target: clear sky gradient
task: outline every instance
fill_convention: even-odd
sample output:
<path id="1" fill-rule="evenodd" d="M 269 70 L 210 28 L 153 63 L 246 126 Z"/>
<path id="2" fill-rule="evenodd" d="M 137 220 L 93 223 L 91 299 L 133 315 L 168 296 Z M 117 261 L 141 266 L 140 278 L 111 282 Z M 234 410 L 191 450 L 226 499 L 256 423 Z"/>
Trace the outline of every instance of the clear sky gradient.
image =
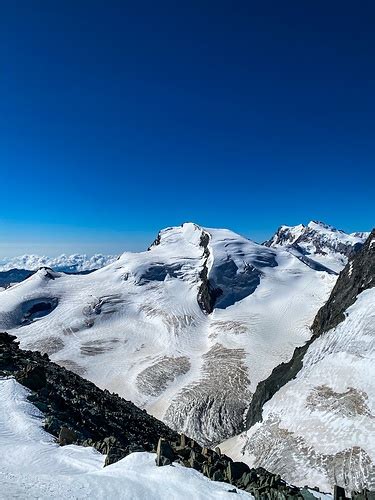
<path id="1" fill-rule="evenodd" d="M 118 252 L 145 248 L 161 228 L 190 220 L 209 227 L 227 227 L 260 241 L 267 237 L 281 224 L 296 224 L 316 218 L 348 231 L 371 229 L 375 224 L 375 7 L 373 2 L 318 1 L 185 1 L 23 1 L 2 1 L 0 27 L 1 72 L 0 77 L 0 166 L 2 185 L 0 201 L 0 254 L 83 252 Z"/>

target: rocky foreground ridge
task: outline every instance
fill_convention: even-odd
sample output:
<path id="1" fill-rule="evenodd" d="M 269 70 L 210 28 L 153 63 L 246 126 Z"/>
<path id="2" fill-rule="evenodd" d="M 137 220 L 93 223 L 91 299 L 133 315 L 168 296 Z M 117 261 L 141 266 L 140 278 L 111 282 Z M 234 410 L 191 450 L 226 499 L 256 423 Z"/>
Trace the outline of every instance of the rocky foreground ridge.
<path id="1" fill-rule="evenodd" d="M 109 465 L 136 451 L 148 451 L 157 453 L 156 463 L 160 466 L 176 462 L 188 467 L 194 468 L 213 480 L 227 482 L 250 493 L 257 499 L 279 499 L 302 498 L 310 500 L 314 497 L 307 487 L 302 489 L 289 485 L 277 475 L 268 472 L 262 468 L 252 469 L 242 462 L 235 462 L 227 456 L 221 453 L 219 447 L 214 450 L 202 447 L 184 435 L 180 435 L 170 429 L 164 424 L 137 407 L 132 403 L 97 387 L 92 383 L 50 361 L 47 355 L 20 349 L 14 337 L 6 333 L 0 333 L 0 377 L 12 377 L 32 391 L 28 398 L 45 416 L 44 429 L 56 437 L 60 445 L 75 444 L 94 447 L 100 452 L 107 455 L 105 464 Z M 359 494 L 352 493 L 352 498 L 374 499 L 372 493 L 364 491 Z M 335 498 L 344 498 L 346 493 L 338 486 L 335 490 Z"/>
<path id="2" fill-rule="evenodd" d="M 28 398 L 45 416 L 45 430 L 57 437 L 61 444 L 75 444 L 94 447 L 103 454 L 107 454 L 107 465 L 115 462 L 134 451 L 153 451 L 160 436 L 172 440 L 178 439 L 178 434 L 159 421 L 131 403 L 106 390 L 101 390 L 92 383 L 50 361 L 47 355 L 34 351 L 21 350 L 14 337 L 5 333 L 0 333 L 0 376 L 14 376 L 18 382 L 32 391 Z"/>

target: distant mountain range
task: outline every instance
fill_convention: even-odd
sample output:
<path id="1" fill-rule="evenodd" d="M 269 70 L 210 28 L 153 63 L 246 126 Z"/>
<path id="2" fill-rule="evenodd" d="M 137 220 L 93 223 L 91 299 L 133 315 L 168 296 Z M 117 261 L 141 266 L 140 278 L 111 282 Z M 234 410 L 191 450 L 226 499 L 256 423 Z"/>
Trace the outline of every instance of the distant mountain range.
<path id="1" fill-rule="evenodd" d="M 316 221 L 312 221 L 306 226 L 302 224 L 295 226 L 281 226 L 270 240 L 266 241 L 264 244 L 270 247 L 286 247 L 302 258 L 306 257 L 310 257 L 315 261 L 339 273 L 347 262 L 348 258 L 358 250 L 369 235 L 369 232 L 357 232 L 348 234 L 322 222 Z"/>

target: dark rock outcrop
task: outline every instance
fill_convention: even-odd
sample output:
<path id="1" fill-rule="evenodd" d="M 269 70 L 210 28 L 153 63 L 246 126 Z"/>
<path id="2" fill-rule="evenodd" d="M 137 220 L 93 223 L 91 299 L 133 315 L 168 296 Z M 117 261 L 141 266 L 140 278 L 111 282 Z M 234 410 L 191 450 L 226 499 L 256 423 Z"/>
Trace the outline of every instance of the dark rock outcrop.
<path id="1" fill-rule="evenodd" d="M 155 239 L 148 248 L 147 250 L 150 251 L 154 246 L 158 246 L 160 244 L 161 240 L 161 233 L 160 231 Z"/>
<path id="2" fill-rule="evenodd" d="M 76 440 L 76 435 L 75 431 L 69 428 L 63 426 L 60 428 L 58 440 L 60 445 L 64 446 L 65 445 L 73 444 Z"/>
<path id="3" fill-rule="evenodd" d="M 314 340 L 312 337 L 305 345 L 295 348 L 292 358 L 286 363 L 282 363 L 274 368 L 268 378 L 258 383 L 258 384 L 254 393 L 246 414 L 246 428 L 248 429 L 257 422 L 262 421 L 262 409 L 264 404 L 271 399 L 274 394 L 282 387 L 296 376 L 298 372 L 302 369 L 304 356 L 309 347 Z"/>
<path id="4" fill-rule="evenodd" d="M 165 465 L 169 465 L 175 460 L 177 456 L 176 456 L 172 447 L 170 443 L 164 439 L 160 438 L 157 446 L 157 450 L 156 465 L 161 466 Z"/>
<path id="5" fill-rule="evenodd" d="M 319 310 L 312 326 L 313 336 L 318 336 L 336 326 L 345 319 L 345 311 L 355 302 L 358 295 L 365 290 L 375 286 L 375 242 L 375 228 L 373 230 L 363 246 L 349 262 L 341 273 L 326 304 Z"/>
<path id="6" fill-rule="evenodd" d="M 200 241 L 200 245 L 203 249 L 203 253 L 204 261 L 202 269 L 199 276 L 201 283 L 200 287 L 198 291 L 197 301 L 203 312 L 208 314 L 212 313 L 215 304 L 218 297 L 222 296 L 222 289 L 214 287 L 208 278 L 208 261 L 210 254 L 208 246 L 210 240 L 210 236 L 207 232 L 203 231 L 201 237 Z"/>
<path id="7" fill-rule="evenodd" d="M 25 368 L 17 372 L 15 376 L 16 380 L 21 384 L 30 389 L 34 391 L 40 390 L 46 386 L 47 381 L 45 371 L 42 366 L 29 363 L 25 367 Z"/>

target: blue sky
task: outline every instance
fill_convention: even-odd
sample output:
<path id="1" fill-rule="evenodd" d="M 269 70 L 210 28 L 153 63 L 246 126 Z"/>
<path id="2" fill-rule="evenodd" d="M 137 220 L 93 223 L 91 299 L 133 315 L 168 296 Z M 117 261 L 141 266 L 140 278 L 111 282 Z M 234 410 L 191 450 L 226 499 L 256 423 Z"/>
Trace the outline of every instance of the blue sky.
<path id="1" fill-rule="evenodd" d="M 375 97 L 375 8 L 372 2 L 226 1 L 151 2 L 23 1 L 3 2 L 0 35 L 1 68 L 0 83 L 0 169 L 2 184 L 0 203 L 0 254 L 83 252 L 118 252 L 128 249 L 136 250 L 146 247 L 160 228 L 191 220 L 210 227 L 227 227 L 260 241 L 267 237 L 281 224 L 296 224 L 317 218 L 349 231 L 370 229 L 374 225 Z"/>

